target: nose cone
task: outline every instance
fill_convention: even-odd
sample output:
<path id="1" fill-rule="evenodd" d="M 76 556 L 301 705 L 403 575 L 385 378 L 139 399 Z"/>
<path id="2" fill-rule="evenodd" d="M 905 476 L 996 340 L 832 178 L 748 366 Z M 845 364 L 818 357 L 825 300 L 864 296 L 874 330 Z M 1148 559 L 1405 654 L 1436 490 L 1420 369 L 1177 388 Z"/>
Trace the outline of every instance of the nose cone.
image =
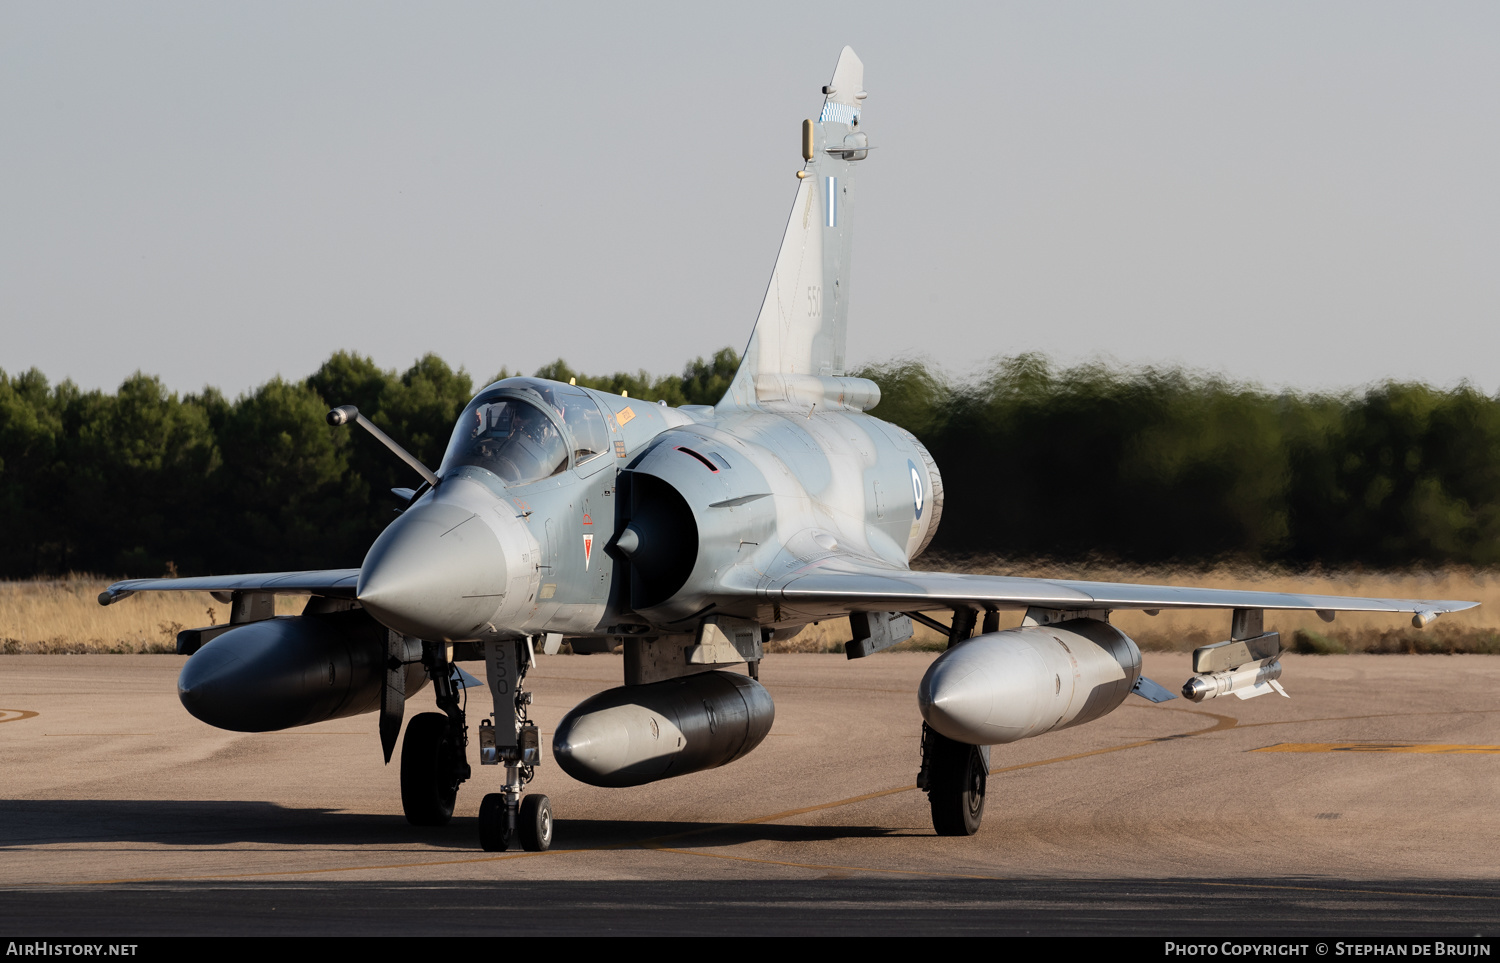
<path id="1" fill-rule="evenodd" d="M 357 592 L 360 603 L 382 623 L 406 635 L 434 641 L 453 641 L 479 638 L 503 599 L 507 577 L 506 559 L 498 538 L 481 516 L 449 504 L 427 503 L 407 510 L 383 532 L 370 549 L 361 569 Z"/>

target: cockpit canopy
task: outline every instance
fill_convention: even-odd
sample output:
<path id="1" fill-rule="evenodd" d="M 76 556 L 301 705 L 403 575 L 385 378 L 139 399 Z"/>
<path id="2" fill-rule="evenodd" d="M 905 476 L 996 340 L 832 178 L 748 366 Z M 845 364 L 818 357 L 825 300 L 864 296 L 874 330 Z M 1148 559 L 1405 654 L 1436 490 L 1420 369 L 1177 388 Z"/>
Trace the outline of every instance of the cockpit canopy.
<path id="1" fill-rule="evenodd" d="M 438 474 L 459 466 L 474 466 L 494 474 L 507 486 L 520 486 L 539 481 L 605 454 L 609 446 L 608 429 L 597 405 L 582 388 L 542 380 L 521 378 L 502 381 L 485 389 L 470 402 L 457 422 Z"/>

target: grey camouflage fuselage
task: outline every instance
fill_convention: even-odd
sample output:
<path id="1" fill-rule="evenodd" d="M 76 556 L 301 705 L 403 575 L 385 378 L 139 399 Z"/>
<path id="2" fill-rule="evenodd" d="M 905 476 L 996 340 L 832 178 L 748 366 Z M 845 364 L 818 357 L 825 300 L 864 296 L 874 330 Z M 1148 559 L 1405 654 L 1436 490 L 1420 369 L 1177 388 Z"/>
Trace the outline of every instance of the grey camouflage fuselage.
<path id="1" fill-rule="evenodd" d="M 941 479 L 927 451 L 907 432 L 827 396 L 816 403 L 772 402 L 747 410 L 728 405 L 678 409 L 574 387 L 598 406 L 609 431 L 608 450 L 540 480 L 515 487 L 480 467 L 443 465 L 441 485 L 423 494 L 371 547 L 356 594 L 377 617 L 415 636 L 453 641 L 558 633 L 568 636 L 618 636 L 650 630 L 685 632 L 708 613 L 747 619 L 775 630 L 848 611 L 787 603 L 756 591 L 823 559 L 854 554 L 900 572 L 930 540 L 941 512 Z M 512 378 L 489 388 L 478 397 L 526 403 L 527 390 L 570 387 Z M 458 535 L 485 547 L 476 553 L 452 551 Z M 866 381 L 861 401 L 878 399 L 878 390 Z M 476 524 L 491 537 L 474 537 Z"/>

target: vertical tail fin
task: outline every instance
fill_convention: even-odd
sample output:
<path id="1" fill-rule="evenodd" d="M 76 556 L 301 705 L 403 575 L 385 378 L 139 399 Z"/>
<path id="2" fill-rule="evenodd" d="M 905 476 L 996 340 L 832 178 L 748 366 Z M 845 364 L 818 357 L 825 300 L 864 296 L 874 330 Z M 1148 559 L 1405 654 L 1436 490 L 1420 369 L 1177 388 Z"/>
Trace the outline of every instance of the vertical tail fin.
<path id="1" fill-rule="evenodd" d="M 804 125 L 804 169 L 798 172 L 798 189 L 768 289 L 739 370 L 722 404 L 752 406 L 764 401 L 790 400 L 792 380 L 843 377 L 845 360 L 845 334 L 850 285 L 851 216 L 851 182 L 854 165 L 868 155 L 868 140 L 862 128 L 863 64 L 847 45 L 841 52 L 818 119 Z"/>

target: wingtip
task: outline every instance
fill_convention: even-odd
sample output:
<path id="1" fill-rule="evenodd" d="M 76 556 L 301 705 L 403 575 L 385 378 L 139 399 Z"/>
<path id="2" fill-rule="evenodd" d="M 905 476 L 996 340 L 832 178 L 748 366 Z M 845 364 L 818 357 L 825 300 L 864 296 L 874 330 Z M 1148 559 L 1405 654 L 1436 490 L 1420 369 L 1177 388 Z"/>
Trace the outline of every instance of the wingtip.
<path id="1" fill-rule="evenodd" d="M 108 606 L 127 597 L 135 593 L 129 590 L 116 588 L 112 586 L 99 594 L 97 598 L 98 603 L 102 606 Z"/>

